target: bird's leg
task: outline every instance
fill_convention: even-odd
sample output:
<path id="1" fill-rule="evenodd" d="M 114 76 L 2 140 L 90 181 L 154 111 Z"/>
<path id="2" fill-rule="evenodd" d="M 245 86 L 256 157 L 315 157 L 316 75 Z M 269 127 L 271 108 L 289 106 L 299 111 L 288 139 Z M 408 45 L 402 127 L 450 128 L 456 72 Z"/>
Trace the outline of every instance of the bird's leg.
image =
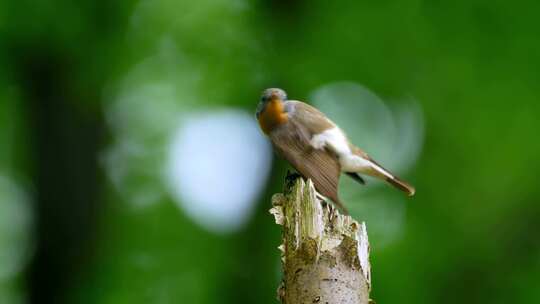
<path id="1" fill-rule="evenodd" d="M 287 174 L 285 178 L 285 189 L 292 189 L 292 187 L 297 179 L 303 177 L 298 172 L 294 171 L 290 172 L 292 171 L 287 170 Z"/>
<path id="2" fill-rule="evenodd" d="M 303 177 L 298 172 L 294 171 L 290 172 L 292 171 L 287 170 L 286 181 L 288 182 L 295 181 L 297 179 Z"/>

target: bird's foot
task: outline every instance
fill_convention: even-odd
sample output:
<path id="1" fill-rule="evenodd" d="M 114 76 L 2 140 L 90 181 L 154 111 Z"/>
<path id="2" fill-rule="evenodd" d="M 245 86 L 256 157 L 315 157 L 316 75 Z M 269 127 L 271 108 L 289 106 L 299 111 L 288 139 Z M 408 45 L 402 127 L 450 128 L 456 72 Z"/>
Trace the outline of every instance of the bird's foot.
<path id="1" fill-rule="evenodd" d="M 302 177 L 300 174 L 294 171 L 290 172 L 292 171 L 287 170 L 287 174 L 285 178 L 285 189 L 292 189 L 292 187 L 297 179 Z"/>
<path id="2" fill-rule="evenodd" d="M 297 179 L 303 177 L 300 174 L 295 171 L 292 171 L 292 172 L 288 170 L 287 172 L 286 181 L 289 182 L 293 182 Z"/>

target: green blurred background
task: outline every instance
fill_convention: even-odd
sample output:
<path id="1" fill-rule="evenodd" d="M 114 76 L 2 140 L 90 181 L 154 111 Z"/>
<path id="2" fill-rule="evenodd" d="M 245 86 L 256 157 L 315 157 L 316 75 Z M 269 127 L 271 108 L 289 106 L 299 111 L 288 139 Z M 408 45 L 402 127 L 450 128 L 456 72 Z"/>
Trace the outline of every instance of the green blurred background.
<path id="1" fill-rule="evenodd" d="M 56 1 L 2 0 L 0 4 L 0 303 L 276 303 L 276 291 L 280 278 L 279 252 L 280 230 L 268 213 L 271 194 L 281 191 L 287 164 L 275 157 L 252 116 L 262 89 L 279 85 L 294 99 L 306 100 L 320 107 L 349 133 L 354 142 L 416 186 L 418 195 L 408 200 L 394 190 L 370 179 L 365 188 L 343 179 L 342 196 L 356 218 L 367 221 L 371 247 L 373 298 L 380 303 L 540 303 L 540 184 L 540 105 L 539 101 L 540 41 L 538 1 L 298 1 L 198 0 Z"/>

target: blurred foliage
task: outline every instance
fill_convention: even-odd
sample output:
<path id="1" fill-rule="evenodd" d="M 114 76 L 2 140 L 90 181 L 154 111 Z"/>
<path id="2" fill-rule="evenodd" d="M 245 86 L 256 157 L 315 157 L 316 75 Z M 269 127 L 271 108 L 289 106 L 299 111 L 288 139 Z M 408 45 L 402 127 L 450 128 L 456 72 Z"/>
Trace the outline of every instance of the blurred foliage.
<path id="1" fill-rule="evenodd" d="M 276 161 L 267 188 L 259 197 L 254 214 L 241 229 L 229 234 L 216 234 L 199 226 L 178 208 L 160 176 L 167 143 L 181 114 L 231 107 L 252 113 L 263 88 L 277 86 L 285 88 L 291 98 L 305 100 L 329 84 L 344 81 L 360 84 L 379 95 L 392 110 L 409 105 L 406 98 L 412 97 L 423 114 L 423 148 L 415 166 L 411 163 L 405 176 L 418 188 L 413 200 L 386 200 L 378 207 L 379 194 L 394 191 L 384 186 L 374 193 L 368 185 L 366 197 L 376 197 L 353 208 L 357 217 L 368 214 L 368 227 L 372 227 L 373 298 L 380 303 L 540 303 L 540 237 L 540 191 L 537 174 L 540 168 L 540 109 L 537 73 L 540 69 L 540 44 L 537 17 L 540 4 L 534 1 L 381 1 L 369 3 L 356 1 L 183 1 L 161 0 L 117 1 L 53 1 L 5 0 L 0 2 L 0 175 L 7 180 L 0 189 L 0 207 L 8 206 L 21 227 L 0 225 L 0 256 L 18 249 L 20 255 L 35 247 L 34 257 L 28 261 L 12 260 L 19 273 L 0 277 L 0 303 L 276 303 L 275 293 L 279 280 L 279 232 L 268 212 L 271 194 L 280 191 L 287 164 Z M 125 193 L 157 192 L 144 207 L 133 203 L 134 197 Z M 108 169 L 110 164 L 126 166 L 116 181 Z M 230 180 L 243 172 L 215 172 Z M 390 238 L 380 232 L 386 228 L 401 232 Z M 33 217 L 36 229 L 27 230 Z M 382 159 L 401 153 L 390 151 Z"/>

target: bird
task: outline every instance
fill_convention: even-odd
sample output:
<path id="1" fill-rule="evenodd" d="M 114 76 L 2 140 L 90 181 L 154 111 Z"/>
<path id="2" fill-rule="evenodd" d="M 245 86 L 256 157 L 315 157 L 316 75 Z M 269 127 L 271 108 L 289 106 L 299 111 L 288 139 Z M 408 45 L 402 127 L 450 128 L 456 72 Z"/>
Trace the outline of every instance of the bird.
<path id="1" fill-rule="evenodd" d="M 415 188 L 386 169 L 379 164 L 365 152 L 350 142 L 343 130 L 318 109 L 306 103 L 296 100 L 289 100 L 285 91 L 279 88 L 269 88 L 264 90 L 256 109 L 256 117 L 263 133 L 268 136 L 275 150 L 297 170 L 303 177 L 311 179 L 317 191 L 323 196 L 330 199 L 343 212 L 348 213 L 347 209 L 341 201 L 338 194 L 338 186 L 340 175 L 344 173 L 361 184 L 366 184 L 362 175 L 366 175 L 383 180 L 410 196 L 415 195 Z"/>

